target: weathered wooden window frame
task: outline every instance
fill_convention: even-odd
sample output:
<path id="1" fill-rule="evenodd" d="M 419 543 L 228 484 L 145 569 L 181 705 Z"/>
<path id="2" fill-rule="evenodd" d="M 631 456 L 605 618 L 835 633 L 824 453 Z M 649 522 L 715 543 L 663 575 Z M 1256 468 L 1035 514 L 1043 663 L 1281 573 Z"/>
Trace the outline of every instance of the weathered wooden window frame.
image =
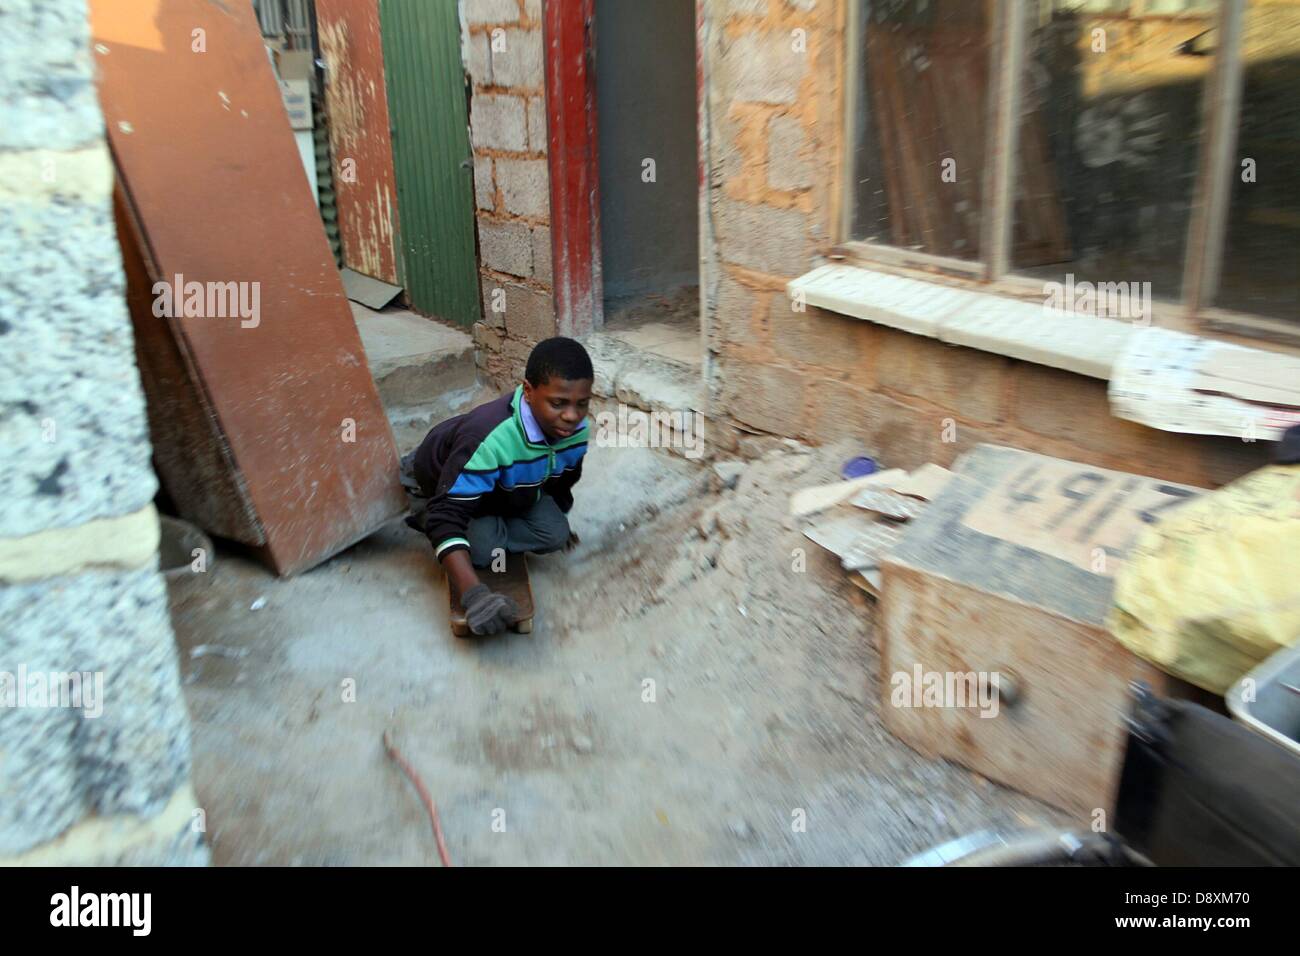
<path id="1" fill-rule="evenodd" d="M 995 287 L 990 290 L 1025 299 L 1042 298 L 1043 281 L 1014 273 L 1010 264 L 1013 189 L 1020 108 L 1020 77 L 1028 44 L 1025 0 L 995 0 L 990 76 L 994 78 L 988 110 L 989 137 L 986 146 L 981 211 L 981 257 L 977 260 L 963 260 L 852 238 L 855 154 L 860 88 L 862 37 L 862 0 L 846 0 L 844 31 L 846 41 L 841 179 L 834 254 L 865 266 L 923 272 Z M 1247 0 L 1220 0 L 1216 25 L 1218 40 L 1203 102 L 1201 147 L 1186 245 L 1181 302 L 1158 300 L 1152 305 L 1156 323 L 1191 331 L 1207 330 L 1266 339 L 1293 345 L 1300 344 L 1300 327 L 1291 321 L 1213 308 L 1221 270 L 1241 103 L 1244 67 L 1241 46 Z"/>

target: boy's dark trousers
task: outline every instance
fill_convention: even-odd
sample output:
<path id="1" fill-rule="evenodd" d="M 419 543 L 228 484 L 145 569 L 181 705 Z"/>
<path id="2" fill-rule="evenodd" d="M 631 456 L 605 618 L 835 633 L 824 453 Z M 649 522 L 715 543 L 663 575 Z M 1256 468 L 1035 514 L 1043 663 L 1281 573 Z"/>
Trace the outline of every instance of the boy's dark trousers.
<path id="1" fill-rule="evenodd" d="M 470 543 L 471 561 L 477 567 L 482 568 L 490 566 L 499 549 L 509 553 L 525 553 L 544 554 L 562 549 L 568 541 L 570 531 L 567 518 L 550 495 L 542 494 L 539 501 L 524 515 L 515 517 L 488 515 L 477 517 L 469 523 L 466 536 Z"/>
<path id="2" fill-rule="evenodd" d="M 473 565 L 479 568 L 489 567 L 498 552 L 543 554 L 560 550 L 567 544 L 570 531 L 567 517 L 550 495 L 543 493 L 535 504 L 524 514 L 515 516 L 483 515 L 472 519 L 468 524 L 466 538 L 470 544 L 470 554 Z M 413 513 L 406 524 L 423 532 L 424 508 L 429 496 L 420 486 L 414 475 L 411 452 L 402 459 L 402 482 L 412 500 Z"/>

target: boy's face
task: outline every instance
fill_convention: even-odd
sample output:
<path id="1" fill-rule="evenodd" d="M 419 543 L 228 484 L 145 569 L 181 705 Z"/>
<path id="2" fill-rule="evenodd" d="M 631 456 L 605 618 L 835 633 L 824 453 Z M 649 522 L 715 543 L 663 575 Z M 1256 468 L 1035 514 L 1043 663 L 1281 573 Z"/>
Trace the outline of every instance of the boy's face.
<path id="1" fill-rule="evenodd" d="M 544 434 L 553 440 L 569 437 L 579 428 L 587 417 L 593 383 L 593 379 L 566 380 L 554 377 L 535 386 L 525 380 L 523 384 L 525 398 Z"/>

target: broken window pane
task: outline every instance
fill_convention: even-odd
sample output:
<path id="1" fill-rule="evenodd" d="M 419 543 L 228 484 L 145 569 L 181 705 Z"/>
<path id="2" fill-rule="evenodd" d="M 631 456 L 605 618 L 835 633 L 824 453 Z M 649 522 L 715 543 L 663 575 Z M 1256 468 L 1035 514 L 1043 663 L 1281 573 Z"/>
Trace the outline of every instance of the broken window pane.
<path id="1" fill-rule="evenodd" d="M 855 134 L 852 238 L 964 259 L 978 258 L 990 70 L 990 4 L 968 0 L 878 0 L 861 4 L 860 65 Z"/>
<path id="2" fill-rule="evenodd" d="M 1052 0 L 1028 3 L 1027 46 L 1023 72 L 1011 259 L 1014 271 L 1060 282 L 1135 283 L 1157 299 L 1180 300 L 1185 249 L 1200 159 L 1202 99 L 1207 75 L 1212 71 L 1218 4 L 1209 0 Z"/>
<path id="3" fill-rule="evenodd" d="M 1300 153 L 1300 2 L 1296 0 L 1271 0 L 1248 5 L 1242 43 L 1243 81 L 1242 103 L 1227 229 L 1217 305 L 1228 309 L 1279 318 L 1300 319 L 1300 183 L 1295 170 Z"/>

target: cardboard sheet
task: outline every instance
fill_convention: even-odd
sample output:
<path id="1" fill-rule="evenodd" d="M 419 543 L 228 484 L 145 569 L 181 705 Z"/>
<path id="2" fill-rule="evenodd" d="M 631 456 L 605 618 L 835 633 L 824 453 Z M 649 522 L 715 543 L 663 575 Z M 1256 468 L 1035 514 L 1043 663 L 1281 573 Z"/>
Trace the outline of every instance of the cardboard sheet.
<path id="1" fill-rule="evenodd" d="M 1141 529 L 1148 523 L 1159 521 L 1165 512 L 1200 494 L 1202 489 L 1023 452 L 1023 460 L 1004 473 L 967 511 L 961 521 L 969 529 L 1063 560 L 1091 573 L 1113 576 Z"/>
<path id="2" fill-rule="evenodd" d="M 858 508 L 900 521 L 905 521 L 921 513 L 925 506 L 925 502 L 888 491 L 881 491 L 873 489 L 868 489 L 861 492 L 852 499 L 851 504 Z"/>
<path id="3" fill-rule="evenodd" d="M 840 560 L 870 525 L 872 519 L 866 514 L 846 509 L 819 520 L 803 530 L 805 537 L 832 553 Z"/>
<path id="4" fill-rule="evenodd" d="M 836 482 L 824 485 L 801 489 L 795 492 L 790 498 L 790 515 L 798 517 L 812 515 L 847 500 L 856 493 L 866 488 L 888 489 L 907 477 L 907 472 L 901 469 L 890 469 L 855 479 Z"/>
<path id="5" fill-rule="evenodd" d="M 896 523 L 884 521 L 875 521 L 858 535 L 840 557 L 842 567 L 851 571 L 864 571 L 877 569 L 882 559 L 899 540 L 904 530 L 903 526 Z"/>
<path id="6" fill-rule="evenodd" d="M 909 474 L 906 480 L 897 484 L 894 489 L 897 493 L 929 501 L 941 493 L 953 476 L 952 472 L 934 463 L 927 463 Z"/>

